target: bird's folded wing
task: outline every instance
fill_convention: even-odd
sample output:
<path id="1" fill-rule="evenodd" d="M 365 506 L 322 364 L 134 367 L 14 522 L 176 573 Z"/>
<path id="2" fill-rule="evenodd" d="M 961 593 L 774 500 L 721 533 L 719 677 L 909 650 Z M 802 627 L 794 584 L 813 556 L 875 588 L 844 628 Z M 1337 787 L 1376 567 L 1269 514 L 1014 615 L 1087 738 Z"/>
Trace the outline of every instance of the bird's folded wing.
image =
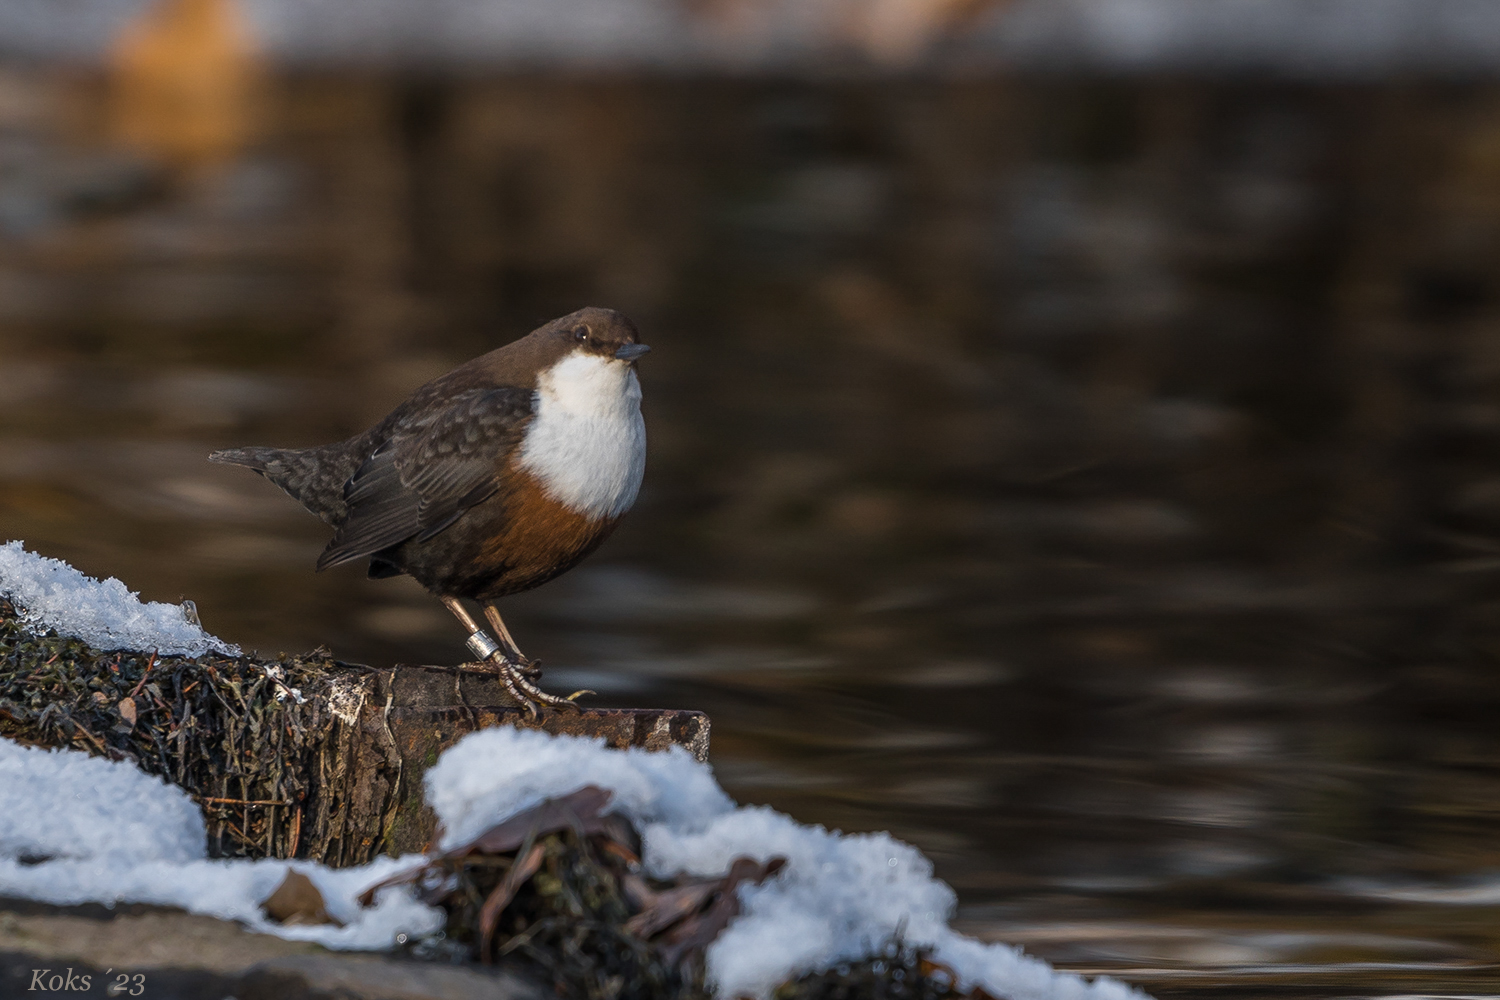
<path id="1" fill-rule="evenodd" d="M 465 392 L 436 414 L 398 424 L 344 486 L 349 514 L 318 561 L 319 570 L 366 556 L 411 539 L 425 542 L 453 524 L 466 510 L 489 497 L 499 488 L 498 473 L 504 457 L 519 444 L 532 414 L 531 391 L 513 386 Z"/>

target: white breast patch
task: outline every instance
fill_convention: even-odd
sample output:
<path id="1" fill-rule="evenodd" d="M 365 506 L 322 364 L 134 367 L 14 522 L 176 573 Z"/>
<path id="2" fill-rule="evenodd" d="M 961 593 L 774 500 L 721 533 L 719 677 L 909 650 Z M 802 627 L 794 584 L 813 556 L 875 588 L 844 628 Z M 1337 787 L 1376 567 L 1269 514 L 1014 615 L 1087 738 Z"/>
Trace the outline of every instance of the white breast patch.
<path id="1" fill-rule="evenodd" d="M 632 506 L 643 478 L 647 438 L 640 409 L 641 389 L 635 370 L 628 363 L 579 351 L 567 357 L 541 376 L 532 401 L 536 412 L 520 450 L 519 465 L 537 476 L 548 496 L 580 514 L 594 519 L 618 517 Z"/>

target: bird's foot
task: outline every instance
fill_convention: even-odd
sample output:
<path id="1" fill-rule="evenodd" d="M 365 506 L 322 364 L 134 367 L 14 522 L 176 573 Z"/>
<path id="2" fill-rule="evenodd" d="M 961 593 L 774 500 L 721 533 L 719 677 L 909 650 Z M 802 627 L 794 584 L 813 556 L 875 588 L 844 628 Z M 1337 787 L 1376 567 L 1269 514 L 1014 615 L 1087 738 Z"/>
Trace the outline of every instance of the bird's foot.
<path id="1" fill-rule="evenodd" d="M 467 661 L 459 665 L 460 669 L 475 671 L 490 671 L 503 664 L 507 666 L 519 676 L 533 683 L 537 682 L 542 677 L 541 662 L 522 658 L 518 660 L 498 651 L 490 658 Z"/>
<path id="2" fill-rule="evenodd" d="M 512 657 L 507 657 L 507 661 L 515 671 L 532 683 L 539 681 L 542 675 L 541 660 L 531 660 L 518 653 Z"/>
<path id="3" fill-rule="evenodd" d="M 533 719 L 538 717 L 538 704 L 557 709 L 566 708 L 576 712 L 582 711 L 575 701 L 582 695 L 597 693 L 587 689 L 577 691 L 566 697 L 549 694 L 535 685 L 532 681 L 540 676 L 540 668 L 532 661 L 516 662 L 497 654 L 491 659 L 498 667 L 500 680 L 512 698 Z"/>
<path id="4" fill-rule="evenodd" d="M 540 662 L 528 660 L 511 646 L 509 650 L 503 648 L 482 630 L 475 627 L 466 641 L 470 650 L 477 656 L 498 668 L 498 677 L 511 697 L 534 719 L 538 717 L 538 705 L 582 711 L 574 700 L 582 695 L 596 693 L 589 690 L 581 690 L 565 698 L 548 694 L 533 683 L 541 678 Z"/>

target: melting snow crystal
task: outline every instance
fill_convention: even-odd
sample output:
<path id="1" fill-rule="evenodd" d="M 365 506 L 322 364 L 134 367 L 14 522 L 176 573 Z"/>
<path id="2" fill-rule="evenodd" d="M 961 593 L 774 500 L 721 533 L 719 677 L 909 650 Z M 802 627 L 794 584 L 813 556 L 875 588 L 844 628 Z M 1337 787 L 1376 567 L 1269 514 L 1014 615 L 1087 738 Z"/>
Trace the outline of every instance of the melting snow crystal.
<path id="1" fill-rule="evenodd" d="M 127 649 L 193 657 L 212 652 L 232 656 L 240 655 L 240 648 L 222 641 L 188 620 L 180 606 L 156 602 L 144 603 L 116 577 L 101 581 L 87 576 L 65 562 L 27 551 L 19 540 L 0 545 L 0 594 L 19 606 L 23 622 L 30 628 L 55 630 L 58 634 L 77 638 L 100 650 Z"/>

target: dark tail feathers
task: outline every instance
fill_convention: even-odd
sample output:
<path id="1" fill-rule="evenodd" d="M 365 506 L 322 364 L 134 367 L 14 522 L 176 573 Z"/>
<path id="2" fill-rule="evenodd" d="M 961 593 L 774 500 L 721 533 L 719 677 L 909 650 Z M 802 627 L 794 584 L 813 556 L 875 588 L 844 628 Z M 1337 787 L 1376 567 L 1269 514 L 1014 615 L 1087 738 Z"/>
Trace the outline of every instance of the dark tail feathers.
<path id="1" fill-rule="evenodd" d="M 262 474 L 327 523 L 338 525 L 348 516 L 343 494 L 344 484 L 358 468 L 357 453 L 347 442 L 310 449 L 281 449 L 269 447 L 251 447 L 216 451 L 208 457 L 213 462 L 242 466 Z"/>
<path id="2" fill-rule="evenodd" d="M 265 447 L 253 447 L 214 451 L 207 458 L 212 462 L 241 466 L 263 473 L 286 452 L 280 449 Z"/>

